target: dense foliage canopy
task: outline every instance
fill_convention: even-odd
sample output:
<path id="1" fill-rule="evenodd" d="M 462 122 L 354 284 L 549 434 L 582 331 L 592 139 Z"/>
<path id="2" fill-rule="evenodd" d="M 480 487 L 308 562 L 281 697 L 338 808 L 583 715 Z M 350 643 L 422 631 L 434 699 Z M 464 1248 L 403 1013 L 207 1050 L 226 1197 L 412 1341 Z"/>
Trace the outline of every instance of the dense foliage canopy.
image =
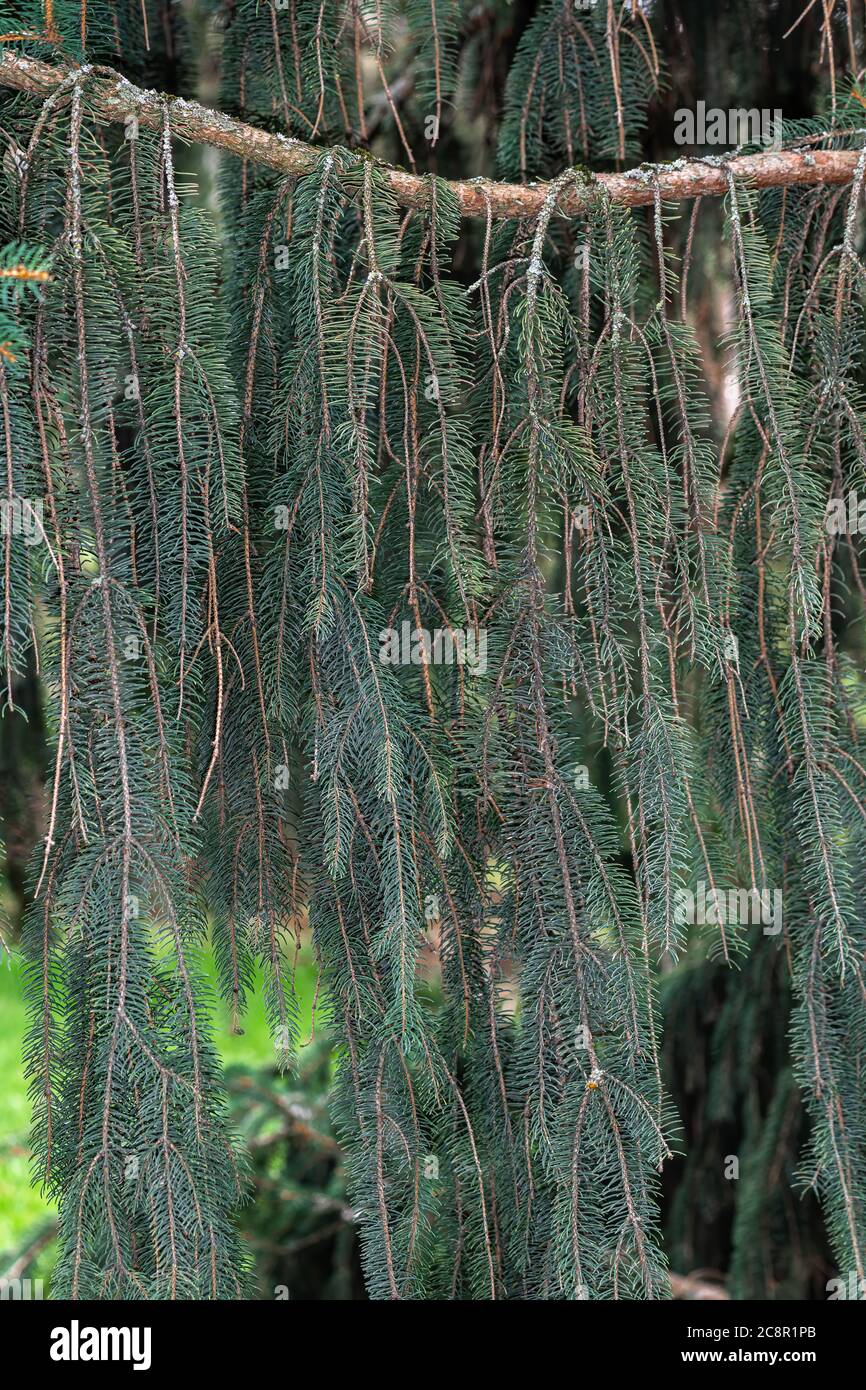
<path id="1" fill-rule="evenodd" d="M 215 4 L 1 0 L 3 50 L 53 66 L 51 91 L 11 79 L 0 100 L 0 433 L 3 461 L 0 669 L 7 726 L 37 653 L 53 756 L 24 932 L 32 1026 L 27 1046 L 41 1179 L 61 1205 L 60 1294 L 76 1297 L 242 1297 L 248 1262 L 234 1222 L 246 1183 L 212 1039 L 200 955 L 209 938 L 238 1023 L 255 979 L 263 977 L 279 1060 L 292 1067 L 299 1042 L 292 959 L 311 927 L 337 1060 L 331 1099 L 360 1230 L 366 1290 L 374 1298 L 666 1298 L 669 1264 L 709 1263 L 695 1213 L 726 1207 L 734 1294 L 806 1293 L 826 1233 L 836 1270 L 866 1280 L 866 781 L 857 492 L 865 496 L 862 221 L 866 118 L 855 87 L 861 32 L 845 5 L 816 7 L 787 41 L 809 75 L 810 110 L 786 109 L 755 56 L 753 104 L 783 111 L 774 141 L 797 156 L 805 181 L 760 189 L 737 171 L 757 145 L 682 151 L 723 172 L 723 198 L 672 203 L 660 162 L 640 166 L 635 208 L 593 175 L 673 152 L 673 107 L 712 99 L 742 15 L 658 3 L 236 0 Z M 210 157 L 229 116 L 316 150 L 294 174 L 249 153 Z M 491 177 L 535 187 L 532 210 L 502 217 Z M 848 151 L 846 182 L 808 182 L 821 151 Z M 473 217 L 452 180 L 483 173 Z M 197 96 L 223 112 L 204 130 Z M 675 1192 L 659 1177 L 677 1150 Z M 386 159 L 417 175 L 409 193 Z"/>

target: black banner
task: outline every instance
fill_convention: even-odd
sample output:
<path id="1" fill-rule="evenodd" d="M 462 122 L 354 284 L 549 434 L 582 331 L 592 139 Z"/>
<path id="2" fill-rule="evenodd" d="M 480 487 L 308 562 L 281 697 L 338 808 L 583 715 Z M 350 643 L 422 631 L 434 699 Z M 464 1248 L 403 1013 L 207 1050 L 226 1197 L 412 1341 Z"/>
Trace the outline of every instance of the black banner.
<path id="1" fill-rule="evenodd" d="M 98 1376 L 104 1371 L 139 1376 L 216 1373 L 220 1378 L 259 1375 L 267 1365 L 286 1375 L 320 1357 L 329 1379 L 335 1375 L 342 1347 L 356 1369 L 368 1347 L 371 1373 L 375 1372 L 377 1342 L 363 1340 L 379 1333 L 384 1310 L 373 1305 L 318 1305 L 287 1301 L 227 1303 L 68 1303 L 9 1298 L 0 1301 L 0 1326 L 4 1347 L 26 1344 L 28 1364 L 53 1383 Z M 501 1335 L 503 1350 L 509 1349 L 525 1315 L 534 1330 L 536 1316 L 563 1318 L 559 1353 L 575 1358 L 575 1366 L 606 1357 L 618 1380 L 631 1371 L 667 1374 L 676 1369 L 700 1375 L 705 1367 L 762 1367 L 770 1377 L 793 1366 L 827 1376 L 857 1363 L 864 1330 L 862 1316 L 838 1299 L 824 1303 L 695 1301 L 578 1304 L 543 1314 L 543 1304 L 519 1314 L 514 1306 L 500 1333 L 495 1315 L 469 1304 L 454 1316 L 460 1337 L 483 1330 L 486 1357 L 492 1335 Z M 441 1349 L 443 1307 L 436 1304 L 436 1329 L 417 1324 L 417 1335 L 430 1338 L 430 1369 Z M 411 1312 L 409 1306 L 390 1312 L 399 1327 Z M 326 1338 L 314 1311 L 317 1305 L 328 1322 Z"/>

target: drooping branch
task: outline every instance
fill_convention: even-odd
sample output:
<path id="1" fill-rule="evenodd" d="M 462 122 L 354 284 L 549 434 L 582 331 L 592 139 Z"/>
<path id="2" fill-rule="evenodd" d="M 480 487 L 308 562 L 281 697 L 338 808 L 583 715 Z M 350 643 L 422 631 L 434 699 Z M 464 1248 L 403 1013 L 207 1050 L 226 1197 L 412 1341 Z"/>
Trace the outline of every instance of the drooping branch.
<path id="1" fill-rule="evenodd" d="M 657 187 L 662 199 L 674 201 L 725 194 L 728 190 L 728 172 L 756 188 L 822 184 L 839 185 L 852 181 L 858 158 L 857 150 L 807 150 L 769 151 L 723 161 L 679 160 L 666 165 L 640 167 L 626 172 L 589 175 L 585 184 L 572 185 L 558 203 L 562 211 L 574 216 L 590 204 L 599 186 L 604 188 L 613 202 L 628 206 L 652 204 Z M 138 87 L 110 68 L 80 69 L 87 77 L 88 100 L 106 121 L 122 123 L 131 117 L 150 129 L 161 129 L 167 104 L 173 132 L 186 139 L 224 149 L 238 156 L 298 177 L 312 172 L 325 150 L 279 133 L 267 132 L 195 102 Z M 534 217 L 542 207 L 552 185 L 541 182 L 524 186 L 479 178 L 449 182 L 463 216 L 486 216 L 489 210 L 498 219 Z M 6 49 L 0 52 L 0 85 L 47 98 L 72 72 Z M 395 167 L 382 165 L 397 202 L 406 207 L 425 207 L 430 199 L 430 180 Z"/>

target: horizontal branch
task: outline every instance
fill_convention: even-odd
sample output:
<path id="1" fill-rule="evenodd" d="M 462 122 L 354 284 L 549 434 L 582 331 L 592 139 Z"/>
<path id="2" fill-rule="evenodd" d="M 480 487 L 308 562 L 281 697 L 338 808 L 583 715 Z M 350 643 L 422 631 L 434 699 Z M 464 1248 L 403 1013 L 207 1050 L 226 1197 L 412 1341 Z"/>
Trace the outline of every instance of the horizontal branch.
<path id="1" fill-rule="evenodd" d="M 640 167 L 625 173 L 602 173 L 563 192 L 558 200 L 562 212 L 575 215 L 588 207 L 598 186 L 603 187 L 614 202 L 631 207 L 652 203 L 656 184 L 664 201 L 724 195 L 728 186 L 728 172 L 756 188 L 845 183 L 852 181 L 858 157 L 857 150 L 817 150 L 771 151 L 719 161 L 680 160 L 664 165 Z M 94 110 L 108 122 L 122 122 L 133 116 L 145 127 L 160 129 L 167 102 L 173 131 L 189 141 L 211 145 L 289 175 L 302 176 L 314 170 L 324 151 L 303 141 L 262 130 L 191 101 L 139 88 L 108 68 L 87 71 L 87 95 Z M 543 183 L 519 185 L 480 179 L 448 183 L 464 216 L 484 216 L 488 207 L 495 218 L 533 217 L 541 209 L 550 185 Z M 0 85 L 45 98 L 70 76 L 69 69 L 61 69 L 5 48 L 0 53 Z M 407 207 L 426 207 L 430 196 L 429 179 L 385 164 L 381 166 L 398 203 Z"/>

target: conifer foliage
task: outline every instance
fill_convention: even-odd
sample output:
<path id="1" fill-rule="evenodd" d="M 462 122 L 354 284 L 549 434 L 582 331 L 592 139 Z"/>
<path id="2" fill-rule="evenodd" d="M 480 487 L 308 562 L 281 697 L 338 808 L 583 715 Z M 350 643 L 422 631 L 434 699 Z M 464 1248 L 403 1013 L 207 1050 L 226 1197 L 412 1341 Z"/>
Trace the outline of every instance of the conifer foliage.
<path id="1" fill-rule="evenodd" d="M 378 1299 L 652 1299 L 670 1296 L 658 1176 L 683 1141 L 663 1078 L 660 987 L 678 960 L 740 980 L 745 999 L 771 966 L 792 996 L 789 1070 L 754 1132 L 766 1168 L 789 1096 L 804 1108 L 794 1182 L 818 1192 L 838 1268 L 866 1279 L 866 1011 L 864 684 L 843 625 L 862 610 L 857 538 L 826 526 L 829 505 L 865 488 L 861 202 L 866 171 L 863 108 L 838 71 L 819 119 L 785 124 L 786 149 L 853 151 L 849 182 L 757 190 L 726 164 L 723 261 L 732 307 L 727 359 L 736 399 L 719 437 L 688 293 L 703 206 L 666 203 L 659 165 L 639 168 L 640 207 L 623 207 L 587 169 L 636 163 L 649 106 L 664 90 L 663 6 L 544 0 L 519 22 L 505 3 L 236 0 L 222 4 L 2 2 L 3 50 L 53 64 L 59 78 L 47 95 L 3 92 L 0 288 L 0 433 L 3 453 L 0 684 L 6 719 L 15 718 L 16 682 L 36 648 L 53 736 L 53 763 L 25 933 L 37 1176 L 60 1202 L 60 1295 L 108 1298 L 243 1298 L 248 1274 L 234 1219 L 247 1190 L 212 1034 L 201 952 L 212 939 L 221 990 L 239 1023 L 255 979 L 262 979 L 280 1063 L 292 1067 L 299 1041 L 292 961 L 309 923 L 337 1057 L 331 1101 L 358 1220 L 367 1293 Z M 219 111 L 315 149 L 297 176 L 226 155 L 210 202 L 192 184 L 183 110 L 198 93 L 191 23 L 205 23 L 220 72 Z M 482 178 L 479 216 L 464 218 L 450 160 L 487 64 L 501 68 L 494 175 L 542 187 L 531 215 L 498 217 Z M 773 918 L 683 908 L 709 895 L 784 905 Z M 371 146 L 424 179 L 409 198 Z M 757 1194 L 752 1178 L 739 1213 L 742 1266 Z M 93 93 L 106 75 L 119 83 L 116 116 Z"/>

